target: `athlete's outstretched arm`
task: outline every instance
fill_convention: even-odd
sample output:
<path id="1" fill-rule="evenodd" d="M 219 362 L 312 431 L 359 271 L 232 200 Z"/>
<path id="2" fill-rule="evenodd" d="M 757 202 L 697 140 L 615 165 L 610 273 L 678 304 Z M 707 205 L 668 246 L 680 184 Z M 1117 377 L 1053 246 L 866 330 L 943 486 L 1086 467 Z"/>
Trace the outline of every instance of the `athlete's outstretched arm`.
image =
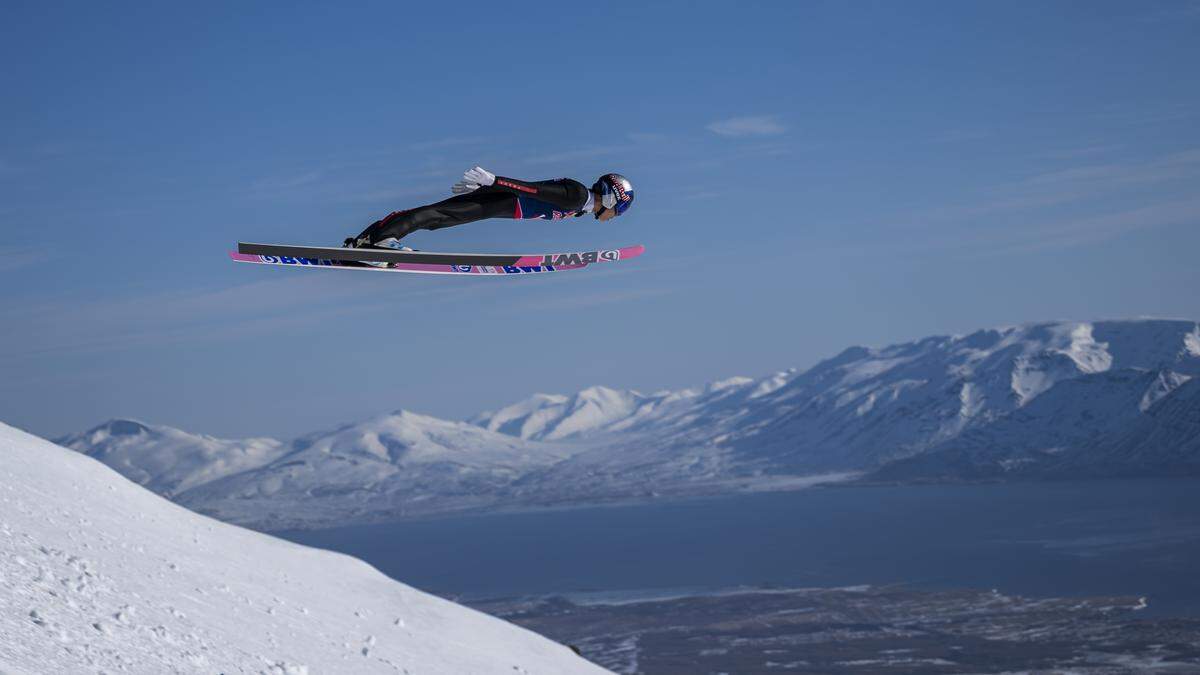
<path id="1" fill-rule="evenodd" d="M 550 204 L 565 211 L 578 211 L 588 202 L 589 190 L 582 183 L 566 178 L 531 182 L 509 177 L 498 176 L 481 167 L 476 166 L 464 172 L 462 180 L 454 184 L 450 190 L 455 194 L 461 195 L 478 191 L 496 193 L 505 193 L 520 197 L 527 197 Z"/>
<path id="2" fill-rule="evenodd" d="M 588 197 L 588 188 L 581 183 L 572 179 L 565 178 L 532 182 L 497 175 L 491 189 L 509 192 L 513 194 L 526 196 L 552 204 L 567 211 L 580 209 L 586 202 Z"/>

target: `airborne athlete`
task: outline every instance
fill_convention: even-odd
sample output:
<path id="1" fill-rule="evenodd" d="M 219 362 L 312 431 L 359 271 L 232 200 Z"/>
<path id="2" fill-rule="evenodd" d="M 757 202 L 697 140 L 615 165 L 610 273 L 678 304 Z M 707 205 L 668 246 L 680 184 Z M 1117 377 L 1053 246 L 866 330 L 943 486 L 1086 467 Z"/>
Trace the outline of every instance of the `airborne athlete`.
<path id="1" fill-rule="evenodd" d="M 619 174 L 611 173 L 601 176 L 590 189 L 578 181 L 566 178 L 533 182 L 528 182 L 496 175 L 477 166 L 464 172 L 462 179 L 450 188 L 455 196 L 433 204 L 395 212 L 373 223 L 357 236 L 345 240 L 343 248 L 386 248 L 408 251 L 413 250 L 399 243 L 401 239 L 416 230 L 435 230 L 490 218 L 539 219 L 558 219 L 581 216 L 590 212 L 596 220 L 606 221 L 625 213 L 633 202 L 634 192 L 630 181 Z"/>
<path id="2" fill-rule="evenodd" d="M 629 180 L 615 172 L 603 175 L 590 187 L 568 178 L 531 182 L 498 176 L 477 166 L 465 172 L 462 179 L 451 188 L 455 196 L 436 203 L 393 213 L 369 226 L 358 236 L 345 239 L 341 248 L 238 242 L 238 250 L 229 256 L 237 262 L 311 269 L 340 269 L 435 274 L 495 276 L 567 271 L 586 268 L 595 263 L 609 263 L 639 257 L 646 248 L 641 245 L 561 253 L 524 253 L 520 254 L 419 252 L 399 243 L 415 230 L 434 230 L 491 218 L 542 219 L 557 220 L 592 213 L 597 221 L 607 221 L 625 213 L 633 202 L 634 192 Z"/>

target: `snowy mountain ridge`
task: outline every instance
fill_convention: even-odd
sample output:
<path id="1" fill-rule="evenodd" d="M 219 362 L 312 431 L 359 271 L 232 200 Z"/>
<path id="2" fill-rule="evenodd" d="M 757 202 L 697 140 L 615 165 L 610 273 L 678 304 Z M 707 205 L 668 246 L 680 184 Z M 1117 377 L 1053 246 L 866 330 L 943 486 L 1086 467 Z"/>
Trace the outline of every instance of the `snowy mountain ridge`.
<path id="1" fill-rule="evenodd" d="M 355 558 L 294 544 L 198 515 L 133 484 L 99 462 L 0 423 L 0 608 L 0 673 L 144 672 L 301 674 L 316 672 L 550 675 L 605 672 L 563 646 L 515 626 L 400 584 Z"/>
<path id="2" fill-rule="evenodd" d="M 499 434 L 461 422 L 447 421 L 402 410 L 328 432 L 314 433 L 294 441 L 289 452 L 254 469 L 215 480 L 177 495 L 177 501 L 228 521 L 256 523 L 259 527 L 280 528 L 367 521 L 493 506 L 497 496 L 529 473 L 567 459 L 579 448 L 550 445 Z"/>
<path id="3" fill-rule="evenodd" d="M 111 420 L 85 432 L 70 435 L 54 440 L 56 444 L 71 448 L 101 461 L 118 471 L 127 478 L 155 492 L 169 497 L 201 484 L 263 465 L 282 455 L 287 450 L 281 441 L 268 438 L 228 440 L 193 434 L 167 426 L 146 424 L 132 420 Z"/>
<path id="4" fill-rule="evenodd" d="M 473 417 L 472 423 L 530 438 L 586 439 L 623 434 L 649 434 L 656 443 L 701 445 L 706 440 L 734 449 L 740 456 L 784 463 L 803 470 L 864 468 L 925 450 L 943 441 L 1021 409 L 1062 382 L 1119 367 L 1161 372 L 1163 377 L 1144 393 L 1141 412 L 1200 370 L 1200 330 L 1195 322 L 1146 320 L 1090 323 L 1064 322 L 984 330 L 963 336 L 940 336 L 878 349 L 854 346 L 806 371 L 791 370 L 756 379 L 738 378 L 706 387 L 651 395 L 607 390 L 601 398 L 588 389 L 573 397 L 543 397 L 523 401 L 490 416 Z M 601 409 L 601 402 L 619 402 Z"/>
<path id="5" fill-rule="evenodd" d="M 1191 471 L 1191 463 L 1175 452 L 1200 434 L 1182 418 L 1154 414 L 1200 378 L 1200 325 L 1192 321 L 1138 320 L 1095 322 L 1056 322 L 983 330 L 960 336 L 937 336 L 881 348 L 851 347 L 807 370 L 790 369 L 758 378 L 732 378 L 700 387 L 646 394 L 597 386 L 569 395 L 539 394 L 461 423 L 401 412 L 305 437 L 243 464 L 240 473 L 213 469 L 214 479 L 193 480 L 171 494 L 182 503 L 226 519 L 262 527 L 309 526 L 377 520 L 451 511 L 574 504 L 751 489 L 776 489 L 811 483 L 819 476 L 845 477 L 880 470 L 879 479 L 921 480 L 979 476 L 982 461 L 989 476 L 1019 465 L 1027 477 L 1051 466 L 1035 459 L 1057 453 L 1057 476 L 1074 466 L 1080 475 Z M 1128 441 L 1120 448 L 1089 456 L 1085 448 L 1136 429 L 1169 444 L 1157 450 Z M 120 470 L 161 464 L 136 460 L 132 445 L 122 463 L 103 453 L 97 454 Z M 919 461 L 925 455 L 957 459 L 939 466 Z M 909 469 L 889 479 L 886 468 L 894 462 Z M 163 448 L 151 442 L 142 451 L 155 456 Z M 1120 456 L 1138 446 L 1136 463 Z M 96 446 L 74 444 L 77 449 L 97 455 Z"/>

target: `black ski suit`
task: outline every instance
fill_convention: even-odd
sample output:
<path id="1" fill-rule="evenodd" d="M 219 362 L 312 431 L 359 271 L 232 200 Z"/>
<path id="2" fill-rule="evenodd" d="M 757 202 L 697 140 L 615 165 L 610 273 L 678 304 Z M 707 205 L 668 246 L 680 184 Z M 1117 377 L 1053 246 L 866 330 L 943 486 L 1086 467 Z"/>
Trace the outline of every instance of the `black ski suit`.
<path id="1" fill-rule="evenodd" d="M 568 178 L 531 182 L 497 176 L 494 184 L 432 204 L 408 210 L 396 211 L 366 228 L 359 236 L 374 244 L 389 238 L 400 239 L 418 229 L 434 230 L 490 218 L 557 219 L 582 215 L 591 198 L 590 190 L 579 182 Z"/>

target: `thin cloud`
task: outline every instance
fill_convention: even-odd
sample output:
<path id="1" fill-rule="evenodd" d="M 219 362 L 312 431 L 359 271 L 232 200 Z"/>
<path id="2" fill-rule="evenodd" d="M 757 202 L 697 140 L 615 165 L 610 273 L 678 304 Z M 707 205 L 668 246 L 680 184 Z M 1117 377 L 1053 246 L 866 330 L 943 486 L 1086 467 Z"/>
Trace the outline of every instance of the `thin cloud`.
<path id="1" fill-rule="evenodd" d="M 909 214 L 907 220 L 925 223 L 956 221 L 1042 208 L 1055 207 L 1087 200 L 1120 189 L 1138 188 L 1157 183 L 1169 186 L 1200 177 L 1200 149 L 1188 149 L 1138 162 L 1095 164 L 1082 164 L 1053 171 L 1039 173 L 1018 181 L 994 186 L 988 190 L 983 199 L 969 203 L 943 206 Z"/>
<path id="2" fill-rule="evenodd" d="M 409 146 L 409 150 L 420 151 L 426 151 L 468 146 L 480 145 L 486 142 L 486 138 L 477 137 L 451 137 L 416 143 Z"/>
<path id="3" fill-rule="evenodd" d="M 10 312 L 8 317 L 19 330 L 0 334 L 0 363 L 33 357 L 74 353 L 93 353 L 167 344 L 194 345 L 251 334 L 278 334 L 312 322 L 315 311 L 324 317 L 375 313 L 388 294 L 364 291 L 368 288 L 394 289 L 397 280 L 387 273 L 279 270 L 279 277 L 225 287 L 158 292 L 93 301 L 83 305 L 67 300 L 48 302 Z M 405 299 L 458 298 L 495 292 L 490 279 L 463 284 L 449 284 L 430 279 L 409 279 L 403 290 Z"/>
<path id="4" fill-rule="evenodd" d="M 765 141 L 753 143 L 743 143 L 725 146 L 729 150 L 710 152 L 697 158 L 682 160 L 676 167 L 681 169 L 712 170 L 727 169 L 731 162 L 758 159 L 764 157 L 780 157 L 795 153 L 798 149 L 791 143 L 783 139 L 774 141 Z"/>
<path id="5" fill-rule="evenodd" d="M 995 253 L 1031 252 L 1054 249 L 1070 248 L 1107 241 L 1132 232 L 1154 228 L 1171 226 L 1189 223 L 1200 223 L 1200 199 L 1193 198 L 1160 203 L 1115 213 L 1091 216 L 1058 222 L 1011 232 L 1018 241 L 991 250 Z"/>
<path id="6" fill-rule="evenodd" d="M 427 182 L 417 184 L 405 184 L 399 186 L 365 190 L 338 192 L 335 197 L 336 201 L 347 202 L 374 202 L 403 199 L 425 196 L 443 191 L 448 195 L 451 181 L 445 181 L 437 183 Z"/>
<path id="7" fill-rule="evenodd" d="M 895 248 L 889 249 L 889 255 L 903 254 L 912 255 L 927 254 L 949 250 L 968 250 L 971 255 L 981 257 L 1032 253 L 1075 248 L 1101 243 L 1137 232 L 1192 223 L 1200 224 L 1200 198 L 1186 198 L 1161 202 L 1123 211 L 1057 220 L 1045 219 L 1021 226 L 1007 225 L 985 231 L 954 235 L 942 232 L 935 239 L 911 240 Z"/>
<path id="8" fill-rule="evenodd" d="M 537 311 L 550 311 L 591 307 L 620 302 L 627 302 L 661 296 L 673 293 L 674 289 L 635 289 L 635 290 L 604 292 L 587 295 L 579 295 L 568 297 L 559 297 L 516 303 L 521 310 Z"/>
<path id="9" fill-rule="evenodd" d="M 56 158 L 76 154 L 80 151 L 82 146 L 80 144 L 68 141 L 52 141 L 43 143 L 33 149 L 33 154 L 38 157 L 45 158 Z"/>
<path id="10" fill-rule="evenodd" d="M 54 257 L 48 250 L 29 247 L 21 248 L 0 248 L 0 273 L 4 273 L 49 262 Z"/>
<path id="11" fill-rule="evenodd" d="M 742 116 L 713 122 L 706 126 L 706 129 L 721 136 L 732 137 L 767 136 L 783 134 L 787 131 L 787 127 L 782 124 L 776 116 Z"/>
<path id="12" fill-rule="evenodd" d="M 271 193 L 281 191 L 287 191 L 312 185 L 323 178 L 324 172 L 320 170 L 310 170 L 303 173 L 265 178 L 254 182 L 251 186 L 252 193 Z"/>
<path id="13" fill-rule="evenodd" d="M 685 189 L 674 194 L 676 198 L 682 201 L 689 201 L 715 199 L 723 196 L 727 193 L 715 188 L 695 188 L 693 189 Z"/>
<path id="14" fill-rule="evenodd" d="M 617 146 L 596 146 L 587 148 L 548 154 L 527 158 L 524 163 L 529 165 L 550 164 L 566 161 L 574 161 L 592 159 L 606 156 L 621 152 L 624 148 Z"/>
<path id="15" fill-rule="evenodd" d="M 1200 168 L 1200 149 L 1187 149 L 1144 162 L 1116 163 L 1084 165 L 1036 175 L 1026 180 L 1029 185 L 1043 185 L 1077 183 L 1092 184 L 1098 188 L 1121 184 L 1156 182 L 1193 177 Z"/>
<path id="16" fill-rule="evenodd" d="M 934 237 L 912 237 L 890 243 L 885 247 L 864 247 L 859 241 L 809 248 L 805 254 L 842 258 L 860 257 L 865 258 L 908 256 L 929 256 L 944 257 L 948 251 L 954 251 L 956 256 L 968 259 L 1066 250 L 1099 244 L 1126 236 L 1155 229 L 1191 224 L 1200 225 L 1200 197 L 1164 201 L 1142 207 L 1115 212 L 1061 219 L 1043 218 L 1021 225 L 1006 224 L 982 230 L 938 231 Z M 759 261 L 763 264 L 772 264 L 776 257 Z"/>
<path id="17" fill-rule="evenodd" d="M 888 245 L 889 255 L 923 255 L 953 250 L 969 256 L 1011 255 L 1031 252 L 1080 248 L 1160 228 L 1200 223 L 1200 203 L 1191 187 L 1200 179 L 1200 148 L 1185 148 L 1174 152 L 1125 162 L 1082 163 L 992 186 L 979 192 L 973 199 L 893 216 L 896 231 L 905 230 L 905 237 Z M 1109 150 L 1098 145 L 1095 152 L 1081 152 L 1081 159 Z M 1110 198 L 1125 198 L 1125 208 L 1113 205 Z"/>
<path id="18" fill-rule="evenodd" d="M 1200 20 L 1200 2 L 1176 2 L 1169 4 L 1160 4 L 1153 10 L 1141 17 L 1141 21 L 1150 23 L 1175 22 L 1183 20 L 1195 19 Z"/>
<path id="19" fill-rule="evenodd" d="M 1040 158 L 1064 160 L 1074 159 L 1110 153 L 1121 149 L 1125 146 L 1114 144 L 1095 144 L 1084 146 L 1046 152 L 1036 156 Z"/>
<path id="20" fill-rule="evenodd" d="M 1200 115 L 1200 108 L 1190 103 L 1175 103 L 1155 104 L 1144 101 L 1128 102 L 1101 107 L 1089 116 L 1101 122 L 1123 126 L 1142 126 L 1163 124 L 1193 118 Z"/>
<path id="21" fill-rule="evenodd" d="M 985 139 L 991 137 L 991 132 L 982 130 L 973 130 L 959 129 L 957 130 L 948 130 L 933 138 L 933 143 L 955 143 L 966 142 Z"/>
<path id="22" fill-rule="evenodd" d="M 666 141 L 669 137 L 665 134 L 646 132 L 631 132 L 627 134 L 629 140 L 635 143 L 643 144 L 658 143 Z"/>

